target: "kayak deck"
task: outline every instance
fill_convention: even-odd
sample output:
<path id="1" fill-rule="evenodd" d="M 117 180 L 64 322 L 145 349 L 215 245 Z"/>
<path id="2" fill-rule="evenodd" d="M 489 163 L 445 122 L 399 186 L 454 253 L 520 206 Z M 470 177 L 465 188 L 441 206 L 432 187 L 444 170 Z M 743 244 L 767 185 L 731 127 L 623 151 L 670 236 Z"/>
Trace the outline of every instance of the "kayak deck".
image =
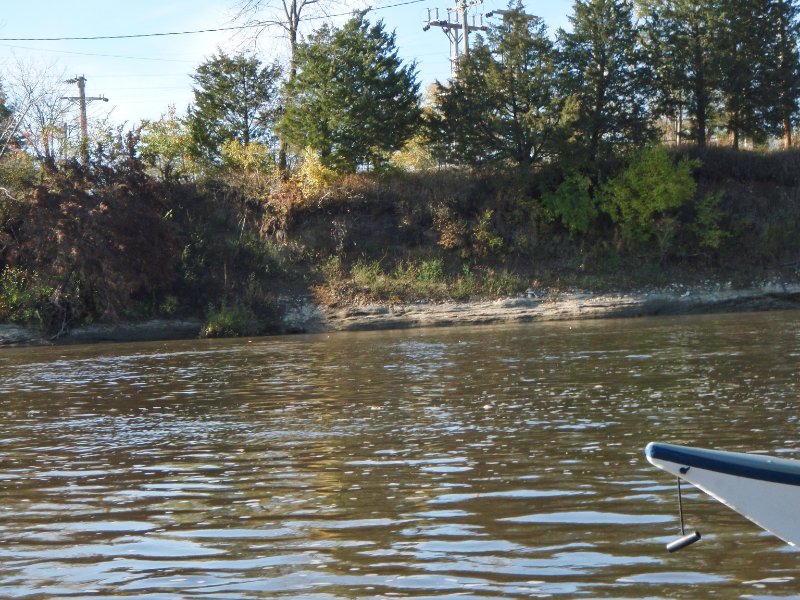
<path id="1" fill-rule="evenodd" d="M 800 486 L 800 460 L 786 459 L 762 455 L 687 447 L 678 445 L 652 442 L 644 449 L 648 460 L 659 460 L 749 479 L 789 485 Z"/>
<path id="2" fill-rule="evenodd" d="M 692 484 L 763 528 L 792 545 L 800 546 L 800 522 L 797 512 L 800 501 L 800 460 L 781 458 L 771 456 L 697 448 L 654 442 L 647 445 L 645 451 L 648 461 L 655 466 Z"/>

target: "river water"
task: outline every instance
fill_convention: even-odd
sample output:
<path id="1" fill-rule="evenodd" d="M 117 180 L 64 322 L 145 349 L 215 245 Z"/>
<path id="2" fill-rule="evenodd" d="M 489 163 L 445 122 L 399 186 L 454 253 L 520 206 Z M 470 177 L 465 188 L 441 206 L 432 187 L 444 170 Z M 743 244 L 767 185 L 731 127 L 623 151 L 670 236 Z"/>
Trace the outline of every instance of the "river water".
<path id="1" fill-rule="evenodd" d="M 800 553 L 689 486 L 683 489 L 688 526 L 702 530 L 702 541 L 674 555 L 664 550 L 679 528 L 675 481 L 646 462 L 642 449 L 651 440 L 746 451 L 760 451 L 800 458 L 798 371 L 800 364 L 800 312 L 767 313 L 559 323 L 214 341 L 3 349 L 0 358 L 0 598 L 310 598 L 698 598 L 783 598 L 800 596 Z"/>

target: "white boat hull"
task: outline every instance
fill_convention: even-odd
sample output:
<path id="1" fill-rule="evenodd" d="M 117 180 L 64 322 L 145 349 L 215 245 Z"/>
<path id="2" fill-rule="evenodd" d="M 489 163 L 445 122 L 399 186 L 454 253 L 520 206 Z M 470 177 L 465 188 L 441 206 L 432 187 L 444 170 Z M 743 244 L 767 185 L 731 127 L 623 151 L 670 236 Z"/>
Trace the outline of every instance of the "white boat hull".
<path id="1" fill-rule="evenodd" d="M 758 455 L 692 448 L 668 444 L 651 443 L 647 446 L 646 455 L 650 463 L 690 483 L 791 545 L 800 547 L 800 461 Z"/>

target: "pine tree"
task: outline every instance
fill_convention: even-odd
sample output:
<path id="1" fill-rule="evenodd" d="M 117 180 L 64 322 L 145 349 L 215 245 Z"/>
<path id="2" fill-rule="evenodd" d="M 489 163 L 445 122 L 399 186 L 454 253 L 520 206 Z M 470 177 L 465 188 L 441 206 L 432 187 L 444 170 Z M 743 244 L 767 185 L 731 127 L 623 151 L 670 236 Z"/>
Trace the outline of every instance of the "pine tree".
<path id="1" fill-rule="evenodd" d="M 505 12 L 502 23 L 489 29 L 487 44 L 480 41 L 462 61 L 458 78 L 446 86 L 438 86 L 436 98 L 437 122 L 442 147 L 448 150 L 447 161 L 456 163 L 479 164 L 487 162 L 525 166 L 537 163 L 553 153 L 553 144 L 561 112 L 561 104 L 556 88 L 557 76 L 554 50 L 544 23 L 540 18 L 525 14 L 523 6 L 519 3 L 515 9 Z"/>
<path id="2" fill-rule="evenodd" d="M 269 144 L 274 142 L 272 129 L 276 121 L 278 110 L 278 89 L 282 68 L 276 63 L 265 66 L 256 58 L 243 55 L 231 56 L 221 53 L 201 65 L 193 76 L 196 86 L 194 90 L 194 104 L 188 111 L 188 123 L 194 144 L 195 152 L 212 160 L 218 158 L 221 146 L 225 141 L 234 140 L 245 146 L 253 142 Z"/>
<path id="3" fill-rule="evenodd" d="M 8 118 L 12 115 L 12 111 L 8 105 L 8 100 L 2 85 L 0 82 L 0 122 Z"/>
<path id="4" fill-rule="evenodd" d="M 568 33 L 562 30 L 559 33 L 563 69 L 562 82 L 565 92 L 578 102 L 574 136 L 581 145 L 590 166 L 611 158 L 621 150 L 641 145 L 652 133 L 645 108 L 651 77 L 644 65 L 637 29 L 632 23 L 632 4 L 627 0 L 577 0 L 571 17 L 572 31 Z"/>
<path id="5" fill-rule="evenodd" d="M 769 64 L 771 60 L 767 41 L 773 38 L 768 17 L 770 0 L 722 0 L 721 5 L 718 44 L 720 55 L 720 88 L 725 115 L 725 124 L 732 137 L 732 146 L 738 149 L 742 135 L 761 140 L 766 137 L 768 107 L 773 100 L 769 97 Z"/>
<path id="6" fill-rule="evenodd" d="M 691 128 L 690 136 L 698 146 L 705 146 L 709 132 L 709 124 L 714 113 L 719 79 L 718 24 L 719 0 L 640 0 L 639 5 L 644 16 L 643 37 L 647 62 L 653 70 L 655 99 L 652 108 L 656 116 L 672 118 L 675 123 L 676 141 L 680 142 L 683 129 L 683 117 L 685 112 Z"/>
<path id="7" fill-rule="evenodd" d="M 800 92 L 800 24 L 798 20 L 800 10 L 796 0 L 772 0 L 769 4 L 768 23 L 772 34 L 767 40 L 767 52 L 766 85 L 771 102 L 767 112 L 767 119 L 771 131 L 781 136 L 785 148 L 792 147 L 792 130 L 798 117 Z"/>
<path id="8" fill-rule="evenodd" d="M 372 25 L 360 12 L 339 29 L 325 25 L 297 50 L 297 78 L 288 86 L 287 97 L 291 99 L 281 122 L 280 131 L 287 141 L 297 149 L 312 148 L 325 164 L 340 171 L 354 171 L 363 166 L 375 167 L 383 163 L 389 153 L 399 149 L 414 131 L 420 120 L 419 91 L 414 64 L 404 66 L 398 55 L 394 33 L 387 33 L 382 22 Z"/>

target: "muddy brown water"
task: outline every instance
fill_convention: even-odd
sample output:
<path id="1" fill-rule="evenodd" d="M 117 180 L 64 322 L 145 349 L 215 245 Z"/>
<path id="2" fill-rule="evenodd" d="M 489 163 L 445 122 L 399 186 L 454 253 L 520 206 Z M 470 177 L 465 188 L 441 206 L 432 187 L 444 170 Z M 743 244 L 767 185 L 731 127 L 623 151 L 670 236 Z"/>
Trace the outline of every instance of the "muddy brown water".
<path id="1" fill-rule="evenodd" d="M 642 449 L 651 440 L 800 457 L 799 389 L 800 312 L 765 313 L 341 334 L 263 339 L 1 349 L 0 367 L 0 598 L 68 598 L 227 599 L 279 597 L 324 600 L 338 598 L 783 598 L 800 596 L 800 554 L 693 488 L 683 487 L 688 526 L 702 530 L 701 542 L 672 555 L 663 546 L 679 533 L 675 481 L 646 462 Z"/>

